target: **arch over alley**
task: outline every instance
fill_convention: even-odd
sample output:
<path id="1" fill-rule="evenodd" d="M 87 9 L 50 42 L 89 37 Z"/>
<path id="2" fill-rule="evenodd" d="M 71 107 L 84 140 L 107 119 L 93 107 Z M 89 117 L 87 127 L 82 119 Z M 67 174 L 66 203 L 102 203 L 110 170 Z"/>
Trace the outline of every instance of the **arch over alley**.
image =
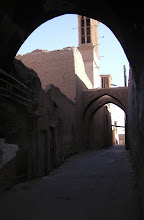
<path id="1" fill-rule="evenodd" d="M 119 87 L 115 88 L 99 89 L 90 89 L 83 92 L 83 100 L 82 107 L 83 111 L 82 116 L 84 120 L 86 116 L 87 113 L 88 115 L 88 110 L 91 114 L 90 118 L 91 117 L 93 117 L 94 113 L 105 104 L 110 103 L 116 104 L 119 107 L 127 114 L 128 112 L 128 87 Z"/>
<path id="2" fill-rule="evenodd" d="M 25 1 L 17 1 L 15 0 L 10 2 L 2 0 L 0 12 L 1 15 L 0 20 L 0 30 L 1 28 L 0 45 L 1 51 L 0 68 L 10 74 L 11 65 L 12 61 L 21 45 L 34 29 L 44 22 L 59 15 L 67 13 L 73 13 L 85 15 L 96 19 L 107 25 L 114 33 L 120 42 L 129 60 L 132 70 L 130 80 L 129 113 L 129 126 L 130 148 L 134 166 L 137 176 L 137 183 L 140 205 L 141 215 L 141 219 L 144 219 L 144 159 L 144 152 L 143 148 L 144 138 L 143 140 L 144 132 L 143 125 L 144 117 L 144 103 L 143 105 L 144 90 L 143 86 L 144 82 L 144 72 L 143 57 L 144 45 L 143 41 L 144 37 L 144 33 L 143 29 L 144 25 L 144 15 L 142 6 L 143 2 L 138 2 L 138 4 L 131 2 L 127 5 L 122 1 L 117 2 L 109 1 L 97 1 L 97 8 L 91 3 L 73 0 L 41 1 L 33 1 L 29 2 Z M 128 11 L 130 15 L 128 17 Z"/>
<path id="3" fill-rule="evenodd" d="M 114 104 L 119 107 L 126 113 L 125 110 L 124 106 L 118 101 L 110 96 L 106 95 L 105 95 L 101 97 L 89 107 L 89 111 L 91 112 L 90 119 L 91 121 L 92 119 L 95 114 L 100 108 L 106 104 L 112 103 L 113 104 Z"/>
<path id="4" fill-rule="evenodd" d="M 82 130 L 81 133 L 81 137 L 82 145 L 87 144 L 86 146 L 92 146 L 92 147 L 98 143 L 99 147 L 102 143 L 102 146 L 110 146 L 112 142 L 112 131 L 110 127 L 111 125 L 111 118 L 110 113 L 105 105 L 105 104 L 112 103 L 121 108 L 126 114 L 125 130 L 126 136 L 126 144 L 128 149 L 127 131 L 128 101 L 128 87 L 117 87 L 117 88 L 95 89 L 84 90 L 83 95 L 81 109 L 82 118 L 81 125 Z"/>

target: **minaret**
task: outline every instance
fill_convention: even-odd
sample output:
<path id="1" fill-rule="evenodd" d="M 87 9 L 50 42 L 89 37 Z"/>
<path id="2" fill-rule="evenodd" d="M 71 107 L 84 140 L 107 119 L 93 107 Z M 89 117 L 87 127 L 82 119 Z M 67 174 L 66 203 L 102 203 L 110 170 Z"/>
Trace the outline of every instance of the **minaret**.
<path id="1" fill-rule="evenodd" d="M 86 73 L 92 84 L 94 88 L 99 87 L 98 74 L 99 65 L 98 42 L 98 21 L 90 18 L 88 18 L 85 16 L 78 15 L 78 25 L 79 41 L 79 45 L 78 49 L 80 52 L 82 56 L 84 62 L 85 68 Z"/>

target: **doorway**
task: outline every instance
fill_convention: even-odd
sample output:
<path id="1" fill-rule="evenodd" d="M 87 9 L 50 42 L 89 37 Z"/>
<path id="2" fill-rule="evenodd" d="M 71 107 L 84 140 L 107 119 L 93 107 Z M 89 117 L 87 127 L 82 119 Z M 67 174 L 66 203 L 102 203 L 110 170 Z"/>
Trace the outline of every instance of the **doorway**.
<path id="1" fill-rule="evenodd" d="M 47 131 L 45 130 L 41 130 L 40 139 L 40 147 L 41 161 L 41 172 L 42 176 L 46 175 L 47 171 Z"/>
<path id="2" fill-rule="evenodd" d="M 55 128 L 54 127 L 50 127 L 50 157 L 51 165 L 51 169 L 54 169 L 56 165 L 55 162 L 55 153 L 56 155 L 55 148 Z"/>

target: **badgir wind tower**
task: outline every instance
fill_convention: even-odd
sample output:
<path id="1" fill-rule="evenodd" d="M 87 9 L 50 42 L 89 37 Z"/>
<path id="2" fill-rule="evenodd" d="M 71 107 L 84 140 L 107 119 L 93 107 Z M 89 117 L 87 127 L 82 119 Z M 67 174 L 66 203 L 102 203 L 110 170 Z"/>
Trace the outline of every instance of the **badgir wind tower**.
<path id="1" fill-rule="evenodd" d="M 99 22 L 90 18 L 88 18 L 85 16 L 78 15 L 78 26 L 79 40 L 79 44 L 78 49 L 80 52 L 82 56 L 84 62 L 85 68 L 86 73 L 93 86 L 93 88 L 95 88 L 99 87 L 99 80 L 98 76 L 99 64 L 98 43 L 98 26 Z"/>

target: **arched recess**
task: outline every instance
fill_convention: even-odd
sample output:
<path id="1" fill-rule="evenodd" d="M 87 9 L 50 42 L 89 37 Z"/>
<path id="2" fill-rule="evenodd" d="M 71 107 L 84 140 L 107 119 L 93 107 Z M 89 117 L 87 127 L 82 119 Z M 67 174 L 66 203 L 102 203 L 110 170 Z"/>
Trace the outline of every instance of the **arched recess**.
<path id="1" fill-rule="evenodd" d="M 83 119 L 84 120 L 88 111 L 90 110 L 92 112 L 90 118 L 94 116 L 91 116 L 95 114 L 94 112 L 95 112 L 104 105 L 108 103 L 112 103 L 116 105 L 122 109 L 126 114 L 127 112 L 127 107 L 129 106 L 124 106 L 124 105 L 119 99 L 112 95 L 104 94 L 102 95 L 97 97 L 90 101 L 83 111 L 82 117 Z M 89 109 L 94 109 L 93 111 Z"/>

